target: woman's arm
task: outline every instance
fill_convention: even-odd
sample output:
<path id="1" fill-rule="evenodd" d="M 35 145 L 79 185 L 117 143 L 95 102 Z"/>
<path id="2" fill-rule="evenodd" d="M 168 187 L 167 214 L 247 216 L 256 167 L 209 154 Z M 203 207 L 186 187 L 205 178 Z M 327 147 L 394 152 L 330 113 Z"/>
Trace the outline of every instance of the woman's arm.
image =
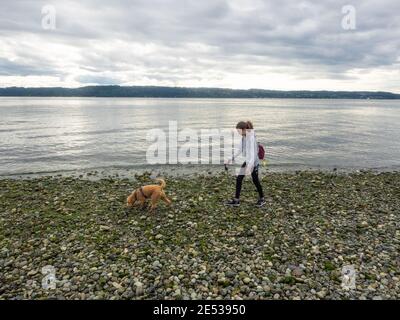
<path id="1" fill-rule="evenodd" d="M 227 159 L 225 162 L 225 164 L 232 164 L 235 159 L 236 158 L 243 153 L 243 138 L 241 138 L 239 144 L 238 142 L 237 147 L 232 157 Z"/>

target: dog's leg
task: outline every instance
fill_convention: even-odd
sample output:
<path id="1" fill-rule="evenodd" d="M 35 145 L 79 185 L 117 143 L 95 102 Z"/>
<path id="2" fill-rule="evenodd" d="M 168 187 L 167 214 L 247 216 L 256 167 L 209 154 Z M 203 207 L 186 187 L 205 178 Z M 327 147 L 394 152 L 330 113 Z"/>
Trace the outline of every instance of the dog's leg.
<path id="1" fill-rule="evenodd" d="M 146 209 L 147 205 L 145 199 L 142 199 L 140 202 L 141 209 L 144 210 Z"/>
<path id="2" fill-rule="evenodd" d="M 159 201 L 161 194 L 157 192 L 153 192 L 152 196 L 151 197 L 151 204 L 150 211 L 153 212 L 156 208 L 158 200 Z"/>
<path id="3" fill-rule="evenodd" d="M 163 192 L 161 195 L 162 200 L 168 205 L 171 205 L 171 200 L 167 197 L 165 193 Z"/>

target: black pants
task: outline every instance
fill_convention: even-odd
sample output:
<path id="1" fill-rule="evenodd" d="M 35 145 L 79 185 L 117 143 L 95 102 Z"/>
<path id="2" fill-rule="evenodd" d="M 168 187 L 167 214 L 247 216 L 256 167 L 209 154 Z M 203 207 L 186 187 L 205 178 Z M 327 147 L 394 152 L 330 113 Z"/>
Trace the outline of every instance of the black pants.
<path id="1" fill-rule="evenodd" d="M 255 166 L 251 174 L 252 180 L 254 184 L 255 185 L 260 198 L 262 198 L 265 196 L 264 195 L 261 184 L 259 180 L 258 173 L 259 165 Z M 240 194 L 242 187 L 242 183 L 245 176 L 243 175 L 238 175 L 236 181 L 236 191 L 235 198 L 238 199 L 240 198 Z M 242 166 L 243 169 L 246 165 L 246 163 L 245 162 Z"/>

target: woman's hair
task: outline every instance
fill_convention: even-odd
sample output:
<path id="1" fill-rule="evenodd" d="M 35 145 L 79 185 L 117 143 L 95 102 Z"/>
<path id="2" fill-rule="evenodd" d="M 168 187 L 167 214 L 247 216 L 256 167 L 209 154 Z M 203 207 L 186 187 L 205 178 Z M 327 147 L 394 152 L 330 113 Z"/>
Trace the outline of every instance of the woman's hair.
<path id="1" fill-rule="evenodd" d="M 236 128 L 237 129 L 243 129 L 241 130 L 248 129 L 254 129 L 253 126 L 253 125 L 251 121 L 241 121 L 237 123 Z"/>

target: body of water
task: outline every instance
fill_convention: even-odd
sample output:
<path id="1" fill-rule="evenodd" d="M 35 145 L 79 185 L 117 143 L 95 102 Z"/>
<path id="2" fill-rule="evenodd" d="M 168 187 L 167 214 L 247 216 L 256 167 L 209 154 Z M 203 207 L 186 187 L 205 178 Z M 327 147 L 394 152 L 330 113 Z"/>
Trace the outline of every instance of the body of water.
<path id="1" fill-rule="evenodd" d="M 238 121 L 249 119 L 254 123 L 258 138 L 266 147 L 269 167 L 282 170 L 302 168 L 329 169 L 336 167 L 340 169 L 396 169 L 400 167 L 400 101 L 378 100 L 324 100 L 294 99 L 158 99 L 106 98 L 0 98 L 0 172 L 1 176 L 36 173 L 67 172 L 77 170 L 147 168 L 146 151 L 151 143 L 146 141 L 147 130 L 156 128 L 167 129 L 169 121 L 177 121 L 179 130 L 185 128 L 195 129 L 233 128 Z"/>

